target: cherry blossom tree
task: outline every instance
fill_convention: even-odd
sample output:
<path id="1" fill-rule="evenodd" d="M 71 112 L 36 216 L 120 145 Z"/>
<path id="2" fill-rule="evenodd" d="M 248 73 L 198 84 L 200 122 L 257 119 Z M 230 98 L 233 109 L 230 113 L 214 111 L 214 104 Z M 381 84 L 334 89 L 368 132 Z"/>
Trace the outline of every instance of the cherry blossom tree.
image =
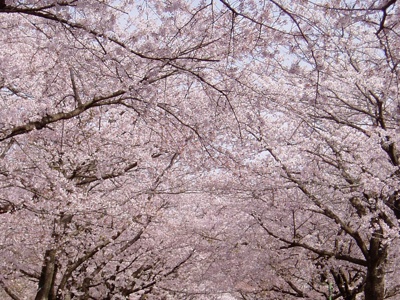
<path id="1" fill-rule="evenodd" d="M 398 267 L 399 203 L 399 131 L 398 22 L 399 10 L 396 1 L 321 1 L 313 3 L 308 1 L 294 1 L 290 3 L 269 1 L 270 12 L 275 10 L 276 18 L 282 22 L 280 40 L 275 40 L 277 54 L 268 60 L 253 59 L 248 65 L 248 76 L 257 82 L 252 94 L 254 111 L 246 110 L 248 120 L 242 127 L 255 142 L 245 151 L 241 145 L 238 158 L 252 152 L 254 157 L 246 159 L 238 175 L 252 179 L 244 189 L 242 180 L 237 186 L 252 193 L 255 205 L 245 208 L 268 237 L 276 240 L 275 246 L 270 245 L 264 250 L 280 255 L 281 262 L 272 265 L 281 280 L 258 281 L 248 293 L 265 292 L 282 294 L 293 298 L 360 299 L 381 299 L 398 297 L 399 283 L 395 274 Z M 259 37 L 275 29 L 257 13 L 258 7 L 243 7 L 223 2 L 232 12 L 232 22 L 248 22 L 259 25 Z"/>
<path id="2" fill-rule="evenodd" d="M 213 26 L 201 23 L 201 7 L 191 7 L 183 3 L 176 7 L 156 1 L 137 5 L 128 1 L 113 2 L 82 1 L 6 1 L 1 7 L 1 144 L 1 220 L 1 288 L 11 299 L 104 299 L 134 297 L 144 299 L 150 294 L 158 300 L 161 296 L 155 287 L 174 275 L 193 255 L 195 246 L 179 242 L 179 236 L 169 235 L 170 226 L 163 216 L 166 210 L 171 211 L 168 194 L 180 194 L 192 172 L 184 163 L 194 149 L 205 150 L 209 143 L 196 124 L 201 121 L 209 123 L 209 131 L 219 118 L 210 113 L 209 120 L 199 113 L 207 109 L 217 112 L 219 103 L 213 103 L 217 89 L 200 74 L 210 63 L 217 62 L 218 49 L 213 41 L 220 37 L 206 31 L 195 39 L 188 33 L 195 27 Z M 183 14 L 170 14 L 179 8 Z"/>
<path id="3" fill-rule="evenodd" d="M 306 298 L 317 299 L 394 299 L 400 292 L 400 284 L 396 272 L 398 265 L 400 201 L 399 180 L 399 8 L 396 0 L 338 1 L 271 0 L 267 1 L 182 1 L 8 0 L 0 2 L 0 233 L 0 286 L 5 297 L 16 299 L 258 299 Z"/>

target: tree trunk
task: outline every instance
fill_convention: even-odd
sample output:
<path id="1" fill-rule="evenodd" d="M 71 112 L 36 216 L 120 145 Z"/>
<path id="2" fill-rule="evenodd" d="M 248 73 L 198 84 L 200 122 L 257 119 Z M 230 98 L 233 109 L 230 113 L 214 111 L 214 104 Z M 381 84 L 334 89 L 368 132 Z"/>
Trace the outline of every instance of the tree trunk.
<path id="1" fill-rule="evenodd" d="M 35 300 L 52 300 L 54 297 L 54 285 L 55 277 L 57 269 L 55 260 L 56 260 L 56 249 L 51 249 L 46 251 L 43 265 L 41 275 L 38 286 L 38 291 Z"/>
<path id="2" fill-rule="evenodd" d="M 365 288 L 364 287 L 365 300 L 383 300 L 384 298 L 385 283 L 384 276 L 383 268 L 368 268 L 367 273 Z"/>
<path id="3" fill-rule="evenodd" d="M 365 286 L 364 290 L 365 300 L 383 300 L 385 293 L 385 270 L 384 265 L 386 260 L 387 254 L 387 248 L 381 244 L 381 232 L 375 232 L 370 241 L 369 257 L 368 262 L 367 272 Z"/>

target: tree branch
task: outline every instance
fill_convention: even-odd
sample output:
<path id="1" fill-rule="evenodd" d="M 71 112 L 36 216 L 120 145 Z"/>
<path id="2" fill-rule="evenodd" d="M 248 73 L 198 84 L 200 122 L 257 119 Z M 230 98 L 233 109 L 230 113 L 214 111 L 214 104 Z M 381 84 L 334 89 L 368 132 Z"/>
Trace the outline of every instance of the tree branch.
<path id="1" fill-rule="evenodd" d="M 286 175 L 289 180 L 297 185 L 297 186 L 303 193 L 306 196 L 317 206 L 322 210 L 322 214 L 329 218 L 333 220 L 348 234 L 355 240 L 358 246 L 366 259 L 369 257 L 368 251 L 367 247 L 364 242 L 358 231 L 353 229 L 338 216 L 329 208 L 324 205 L 321 201 L 306 188 L 304 184 L 294 177 L 293 175 L 274 153 L 271 148 L 267 150 L 273 157 L 276 161 L 280 163 L 282 168 Z"/>
<path id="2" fill-rule="evenodd" d="M 67 112 L 61 112 L 50 115 L 47 115 L 38 120 L 29 122 L 23 125 L 17 126 L 12 129 L 11 128 L 11 132 L 0 138 L 0 142 L 15 136 L 23 134 L 30 132 L 34 130 L 40 130 L 44 128 L 48 125 L 56 122 L 62 120 L 66 120 L 70 119 L 79 115 L 85 111 L 93 107 L 98 106 L 101 101 L 120 96 L 126 93 L 126 91 L 120 90 L 105 96 L 96 97 L 91 101 L 82 105 L 71 111 Z"/>
<path id="3" fill-rule="evenodd" d="M 6 293 L 9 296 L 14 300 L 21 300 L 7 285 L 2 281 L 4 280 L 0 280 L 0 285 Z"/>
<path id="4" fill-rule="evenodd" d="M 253 214 L 251 215 L 256 219 L 259 224 L 269 235 L 282 242 L 288 245 L 280 248 L 283 249 L 287 249 L 291 248 L 298 247 L 308 250 L 320 256 L 327 257 L 333 257 L 339 260 L 345 261 L 359 265 L 363 266 L 367 266 L 367 261 L 365 260 L 356 258 L 349 255 L 346 255 L 316 248 L 304 243 L 288 240 L 277 235 L 270 230 L 265 225 L 260 218 Z"/>

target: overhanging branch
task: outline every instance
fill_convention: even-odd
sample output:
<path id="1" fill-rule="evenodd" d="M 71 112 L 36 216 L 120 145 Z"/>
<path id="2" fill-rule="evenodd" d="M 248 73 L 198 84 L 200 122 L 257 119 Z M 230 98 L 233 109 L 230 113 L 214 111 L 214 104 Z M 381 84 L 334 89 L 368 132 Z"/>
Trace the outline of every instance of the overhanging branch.
<path id="1" fill-rule="evenodd" d="M 11 129 L 9 133 L 4 136 L 0 138 L 0 142 L 8 139 L 12 137 L 30 132 L 34 130 L 40 130 L 44 128 L 48 125 L 56 122 L 62 120 L 67 120 L 77 116 L 89 109 L 96 106 L 99 106 L 102 101 L 106 100 L 123 95 L 127 91 L 120 90 L 105 96 L 96 97 L 91 101 L 84 104 L 71 111 L 67 112 L 61 112 L 45 116 L 40 119 L 35 121 L 31 121 L 23 125 L 17 126 Z"/>

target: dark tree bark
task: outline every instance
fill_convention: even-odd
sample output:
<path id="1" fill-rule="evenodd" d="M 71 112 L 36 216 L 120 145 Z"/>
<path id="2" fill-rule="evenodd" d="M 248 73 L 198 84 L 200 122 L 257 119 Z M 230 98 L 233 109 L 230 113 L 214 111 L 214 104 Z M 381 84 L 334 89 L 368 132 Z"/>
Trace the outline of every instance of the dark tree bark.
<path id="1" fill-rule="evenodd" d="M 44 261 L 40 278 L 38 286 L 38 291 L 35 300 L 50 300 L 54 299 L 54 286 L 55 276 L 57 271 L 56 260 L 56 249 L 51 249 L 46 251 Z"/>
<path id="2" fill-rule="evenodd" d="M 367 272 L 364 290 L 365 300 L 383 300 L 385 295 L 385 270 L 384 265 L 386 260 L 387 254 L 387 248 L 383 245 L 382 245 L 380 236 L 381 234 L 378 229 L 378 232 L 375 232 L 370 242 L 369 257 L 368 261 Z"/>

